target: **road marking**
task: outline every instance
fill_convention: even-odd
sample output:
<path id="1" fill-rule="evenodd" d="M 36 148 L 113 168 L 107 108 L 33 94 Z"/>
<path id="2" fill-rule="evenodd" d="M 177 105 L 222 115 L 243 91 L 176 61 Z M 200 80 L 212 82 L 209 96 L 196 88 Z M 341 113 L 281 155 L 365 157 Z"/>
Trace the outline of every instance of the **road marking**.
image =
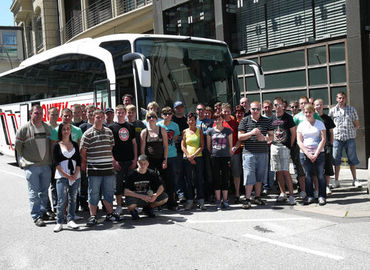
<path id="1" fill-rule="evenodd" d="M 8 174 L 19 177 L 23 179 L 25 178 L 24 175 L 21 175 L 14 173 L 2 170 L 0 170 L 0 172 Z"/>
<path id="2" fill-rule="evenodd" d="M 343 260 L 344 258 L 345 257 L 335 255 L 320 251 L 314 250 L 307 248 L 294 245 L 267 238 L 254 235 L 250 234 L 244 234 L 243 236 L 251 239 L 260 241 L 287 248 L 296 250 L 315 255 L 332 259 L 337 260 Z"/>
<path id="3" fill-rule="evenodd" d="M 208 223 L 223 223 L 250 222 L 265 222 L 284 221 L 294 221 L 309 220 L 312 218 L 304 217 L 298 217 L 296 218 L 280 218 L 260 219 L 234 219 L 210 220 L 187 220 L 187 223 L 197 224 Z"/>

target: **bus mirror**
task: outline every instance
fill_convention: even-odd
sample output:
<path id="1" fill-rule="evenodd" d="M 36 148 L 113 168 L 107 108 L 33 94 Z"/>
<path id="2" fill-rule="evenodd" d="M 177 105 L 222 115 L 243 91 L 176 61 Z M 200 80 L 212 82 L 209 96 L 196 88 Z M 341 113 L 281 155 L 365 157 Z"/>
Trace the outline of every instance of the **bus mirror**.
<path id="1" fill-rule="evenodd" d="M 145 59 L 147 66 L 146 70 L 144 64 L 141 60 L 137 59 L 135 61 L 137 72 L 140 84 L 143 87 L 150 87 L 151 85 L 151 68 L 150 63 L 148 59 Z"/>
<path id="2" fill-rule="evenodd" d="M 263 71 L 260 65 L 259 65 L 255 62 L 251 60 L 241 59 L 234 59 L 233 62 L 234 66 L 237 65 L 247 65 L 253 69 L 255 76 L 257 81 L 258 87 L 262 89 L 265 88 L 265 80 Z"/>
<path id="3" fill-rule="evenodd" d="M 142 54 L 140 53 L 129 53 L 122 56 L 122 60 L 125 64 L 125 62 L 130 62 L 134 61 L 135 63 L 136 68 L 140 84 L 143 87 L 150 87 L 151 85 L 151 69 L 149 60 Z"/>

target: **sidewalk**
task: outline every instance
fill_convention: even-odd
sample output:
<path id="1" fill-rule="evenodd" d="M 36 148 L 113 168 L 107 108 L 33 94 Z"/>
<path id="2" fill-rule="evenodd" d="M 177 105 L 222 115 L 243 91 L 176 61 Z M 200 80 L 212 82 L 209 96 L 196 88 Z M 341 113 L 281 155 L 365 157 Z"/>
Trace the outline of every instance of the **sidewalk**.
<path id="1" fill-rule="evenodd" d="M 340 188 L 332 189 L 332 195 L 327 197 L 327 203 L 324 207 L 317 204 L 313 204 L 306 206 L 298 204 L 294 208 L 295 210 L 327 215 L 347 218 L 370 217 L 370 196 L 367 191 L 368 170 L 361 169 L 357 169 L 357 178 L 362 182 L 362 188 L 355 188 L 352 184 L 352 176 L 349 168 L 341 168 L 339 179 L 341 187 Z"/>

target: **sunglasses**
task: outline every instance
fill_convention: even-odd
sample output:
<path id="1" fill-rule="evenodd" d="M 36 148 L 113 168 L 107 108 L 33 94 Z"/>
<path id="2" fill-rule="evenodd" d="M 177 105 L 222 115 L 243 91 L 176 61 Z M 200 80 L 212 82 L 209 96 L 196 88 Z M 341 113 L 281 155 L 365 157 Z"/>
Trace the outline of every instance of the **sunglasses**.
<path id="1" fill-rule="evenodd" d="M 204 109 L 202 108 L 197 108 L 198 111 L 204 111 Z"/>
<path id="2" fill-rule="evenodd" d="M 275 107 L 282 107 L 282 104 L 274 104 Z"/>
<path id="3" fill-rule="evenodd" d="M 169 116 L 173 114 L 172 113 L 161 113 L 165 116 Z"/>
<path id="4" fill-rule="evenodd" d="M 298 108 L 298 106 L 291 106 L 292 109 Z"/>
<path id="5" fill-rule="evenodd" d="M 258 108 L 251 108 L 252 111 L 260 111 L 262 109 Z"/>
<path id="6" fill-rule="evenodd" d="M 148 119 L 146 120 L 155 119 L 157 118 L 154 116 L 150 116 L 146 118 Z"/>

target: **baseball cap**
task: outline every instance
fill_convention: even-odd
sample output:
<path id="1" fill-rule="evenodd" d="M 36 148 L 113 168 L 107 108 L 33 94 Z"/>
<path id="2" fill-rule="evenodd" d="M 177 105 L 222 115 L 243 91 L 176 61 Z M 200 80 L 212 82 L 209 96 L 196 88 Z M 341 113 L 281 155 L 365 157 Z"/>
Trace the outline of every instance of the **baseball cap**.
<path id="1" fill-rule="evenodd" d="M 114 110 L 111 108 L 106 108 L 104 111 L 105 114 L 109 112 L 113 112 L 114 114 Z"/>
<path id="2" fill-rule="evenodd" d="M 174 108 L 178 107 L 179 106 L 183 106 L 183 102 L 181 101 L 176 101 L 174 104 Z"/>
<path id="3" fill-rule="evenodd" d="M 147 155 L 143 154 L 138 157 L 138 161 L 147 161 L 148 159 Z"/>

